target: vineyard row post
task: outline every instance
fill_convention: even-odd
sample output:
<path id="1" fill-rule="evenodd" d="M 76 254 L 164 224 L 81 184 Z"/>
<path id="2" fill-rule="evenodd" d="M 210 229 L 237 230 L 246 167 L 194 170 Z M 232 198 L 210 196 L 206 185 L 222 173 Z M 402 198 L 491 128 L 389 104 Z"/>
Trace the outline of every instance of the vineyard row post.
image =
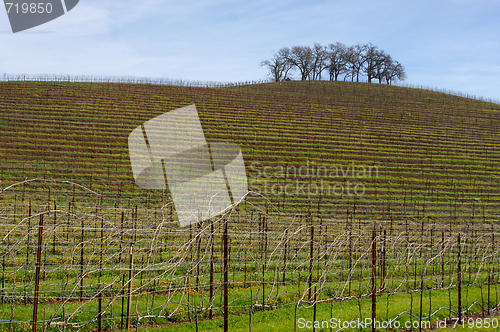
<path id="1" fill-rule="evenodd" d="M 462 278 L 461 271 L 461 239 L 460 232 L 457 236 L 457 274 L 458 294 L 458 303 L 457 305 L 458 317 L 460 323 L 462 320 L 462 316 L 461 287 Z"/>
<path id="2" fill-rule="evenodd" d="M 37 317 L 38 309 L 39 286 L 40 279 L 41 257 L 42 253 L 43 237 L 43 214 L 41 214 L 40 217 L 38 233 L 37 257 L 36 270 L 35 289 L 34 298 L 33 313 L 33 317 L 32 332 L 36 332 Z"/>
<path id="3" fill-rule="evenodd" d="M 223 252 L 224 268 L 223 266 L 224 272 L 223 278 L 224 288 L 224 305 L 223 309 L 224 319 L 224 332 L 229 332 L 228 319 L 229 314 L 228 305 L 228 249 L 228 219 L 224 218 L 223 220 L 224 222 L 223 245 L 224 247 Z"/>
<path id="4" fill-rule="evenodd" d="M 371 278 L 372 286 L 371 298 L 372 302 L 372 310 L 371 314 L 372 320 L 372 331 L 375 331 L 376 309 L 376 255 L 376 231 L 377 230 L 373 229 L 372 234 L 372 274 Z"/>

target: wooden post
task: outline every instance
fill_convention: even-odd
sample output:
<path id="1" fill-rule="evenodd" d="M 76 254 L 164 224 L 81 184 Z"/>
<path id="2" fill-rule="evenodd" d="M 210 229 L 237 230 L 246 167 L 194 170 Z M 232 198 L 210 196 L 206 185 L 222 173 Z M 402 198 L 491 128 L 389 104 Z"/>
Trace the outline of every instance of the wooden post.
<path id="1" fill-rule="evenodd" d="M 444 230 L 442 233 L 442 245 L 441 250 L 442 248 L 442 254 L 443 252 L 441 259 L 441 288 L 444 288 L 444 274 L 445 256 L 444 251 L 445 247 L 444 236 Z"/>
<path id="2" fill-rule="evenodd" d="M 376 233 L 375 228 L 372 232 L 372 275 L 371 279 L 372 283 L 372 314 L 371 312 L 372 320 L 372 331 L 375 331 L 376 311 Z"/>
<path id="3" fill-rule="evenodd" d="M 200 290 L 199 286 L 200 264 L 201 247 L 202 229 L 202 223 L 198 221 L 198 231 L 196 244 L 197 246 L 196 251 L 197 249 L 197 253 L 196 262 L 197 260 L 196 267 L 196 289 L 198 293 Z"/>
<path id="4" fill-rule="evenodd" d="M 228 291 L 228 247 L 228 220 L 224 220 L 224 226 L 223 241 L 224 247 L 223 251 L 224 269 L 224 309 L 223 307 L 224 313 L 224 332 L 228 332 Z"/>
<path id="5" fill-rule="evenodd" d="M 352 232 L 350 229 L 349 234 L 349 242 L 348 246 L 349 250 L 349 263 L 348 282 L 348 296 L 352 295 L 351 294 L 351 289 L 352 277 L 351 279 L 352 273 Z"/>
<path id="6" fill-rule="evenodd" d="M 70 224 L 71 216 L 70 218 L 71 212 L 71 200 L 68 204 L 68 213 L 67 218 L 66 235 L 66 240 L 69 246 L 69 234 Z"/>
<path id="7" fill-rule="evenodd" d="M 249 320 L 249 332 L 253 331 L 252 330 L 252 323 L 253 305 L 253 293 L 252 286 L 250 286 L 250 303 Z"/>
<path id="8" fill-rule="evenodd" d="M 33 315 L 33 319 L 32 332 L 36 332 L 37 316 L 38 306 L 39 288 L 40 274 L 41 260 L 43 240 L 43 213 L 40 217 L 38 233 L 38 242 L 37 255 L 36 274 L 35 285 L 34 302 Z"/>
<path id="9" fill-rule="evenodd" d="M 312 276 L 313 258 L 314 253 L 313 249 L 314 241 L 314 226 L 311 225 L 310 238 L 310 257 L 309 266 L 308 285 L 308 298 L 309 302 L 311 300 L 312 282 Z"/>
<path id="10" fill-rule="evenodd" d="M 267 223 L 266 216 L 262 216 L 262 220 L 263 242 L 263 253 L 264 257 L 262 265 L 262 308 L 264 311 L 265 299 L 265 273 L 267 266 Z M 262 253 L 261 256 L 262 258 Z"/>
<path id="11" fill-rule="evenodd" d="M 214 272 L 214 265 L 213 261 L 214 251 L 214 225 L 212 220 L 211 219 L 211 223 L 210 250 L 210 272 L 209 293 L 209 319 L 213 319 L 213 312 L 212 308 L 213 298 L 213 294 Z"/>
<path id="12" fill-rule="evenodd" d="M 493 234 L 491 234 L 491 245 L 492 243 L 491 250 L 492 253 L 491 258 L 491 262 L 492 266 L 491 270 L 491 274 L 495 279 L 495 235 L 493 227 L 493 225 L 491 226 Z M 498 303 L 498 294 L 496 290 L 497 288 L 497 282 L 495 282 L 495 288 L 496 300 L 495 304 Z"/>
<path id="13" fill-rule="evenodd" d="M 422 326 L 423 308 L 423 292 L 424 280 L 423 269 L 421 269 L 420 276 L 420 296 L 419 317 L 419 332 L 423 331 L 422 330 Z M 424 223 L 424 219 L 422 219 L 421 233 L 420 238 L 420 244 L 421 246 L 419 252 L 419 256 L 421 262 L 422 259 L 422 255 L 423 239 Z M 415 273 L 415 277 L 416 279 L 416 275 Z"/>
<path id="14" fill-rule="evenodd" d="M 84 266 L 84 242 L 85 234 L 84 223 L 84 219 L 82 219 L 81 224 L 81 242 L 80 261 L 80 302 L 83 302 L 83 296 L 84 276 L 83 278 L 84 272 L 83 274 Z"/>
<path id="15" fill-rule="evenodd" d="M 458 254 L 457 272 L 458 292 L 458 310 L 457 308 L 458 313 L 459 323 L 461 323 L 462 319 L 462 312 L 461 291 L 461 281 L 462 283 L 461 277 L 462 279 L 461 272 L 461 240 L 460 233 L 459 233 L 457 238 Z"/>
<path id="16" fill-rule="evenodd" d="M 246 288 L 247 282 L 247 256 L 248 250 L 245 250 L 244 257 L 244 277 L 243 288 Z M 251 242 L 251 234 L 250 236 L 250 244 Z"/>
<path id="17" fill-rule="evenodd" d="M 384 289 L 385 287 L 386 268 L 386 230 L 384 229 L 383 235 L 382 254 L 382 264 L 381 279 L 382 277 L 381 284 L 381 289 Z"/>
<path id="18" fill-rule="evenodd" d="M 118 264 L 120 268 L 121 266 L 122 259 L 123 241 L 123 237 L 124 217 L 124 211 L 122 211 L 121 217 L 120 236 L 119 257 Z M 124 308 L 124 304 L 125 296 L 124 298 L 125 273 L 123 273 L 122 277 L 122 281 L 121 302 L 121 311 L 120 328 L 123 329 Z"/>
<path id="19" fill-rule="evenodd" d="M 133 245 L 130 246 L 129 261 L 129 273 L 128 284 L 127 303 L 126 324 L 126 329 L 129 330 L 130 328 L 130 324 L 131 316 L 130 318 L 131 312 L 131 299 L 132 285 L 133 279 L 132 281 L 133 273 L 133 259 L 134 261 L 133 254 Z"/>
<path id="20" fill-rule="evenodd" d="M 431 258 L 434 257 L 434 251 L 433 253 L 434 247 L 434 224 L 431 229 L 431 235 L 430 252 L 430 256 Z M 435 264 L 433 260 L 432 263 L 432 270 L 431 275 L 434 276 L 435 272 Z"/>
<path id="21" fill-rule="evenodd" d="M 314 298 L 313 315 L 313 332 L 317 331 L 316 330 L 315 325 L 317 314 L 317 289 L 315 286 L 314 293 Z"/>
<path id="22" fill-rule="evenodd" d="M 287 263 L 287 254 L 288 236 L 288 229 L 286 229 L 285 232 L 285 243 L 283 261 L 283 270 L 282 280 L 283 286 L 285 283 L 286 265 Z"/>
<path id="23" fill-rule="evenodd" d="M 1 303 L 4 304 L 5 288 L 5 253 L 2 258 L 2 294 Z"/>
<path id="24" fill-rule="evenodd" d="M 328 239 L 329 241 L 328 232 L 328 226 L 326 225 L 325 224 L 324 243 L 324 249 L 323 247 L 324 255 L 324 270 L 326 271 L 329 258 L 328 253 Z"/>
<path id="25" fill-rule="evenodd" d="M 101 281 L 103 265 L 103 237 L 104 219 L 102 216 L 101 221 L 100 243 L 100 251 L 99 272 L 98 282 L 99 286 L 98 305 L 98 332 L 102 332 L 102 288 Z"/>
<path id="26" fill-rule="evenodd" d="M 489 269 L 488 282 L 488 300 L 487 298 L 488 304 L 488 316 L 490 313 L 490 294 L 491 278 L 493 274 L 494 276 L 494 257 L 493 259 L 494 253 L 494 241 L 493 224 L 492 226 L 492 248 L 491 253 L 492 251 L 491 266 L 493 266 Z"/>
<path id="27" fill-rule="evenodd" d="M 26 258 L 25 266 L 26 268 L 26 275 L 28 272 L 29 260 L 31 247 L 30 243 L 31 225 L 31 212 L 32 214 L 31 207 L 31 199 L 29 202 L 29 209 L 28 226 L 27 239 Z M 25 295 L 24 297 L 25 303 L 26 306 L 28 304 L 27 289 L 27 283 L 25 283 L 24 291 Z"/>
<path id="28" fill-rule="evenodd" d="M 422 273 L 420 284 L 420 305 L 419 322 L 419 331 L 421 332 L 422 330 L 422 324 L 423 306 L 423 290 L 424 282 L 423 275 Z"/>
<path id="29" fill-rule="evenodd" d="M 57 218 L 57 207 L 55 199 L 54 201 L 54 219 L 53 224 L 54 226 L 53 233 L 54 231 L 53 236 L 53 249 L 52 251 L 54 255 L 56 252 L 56 236 Z"/>
<path id="30" fill-rule="evenodd" d="M 198 310 L 196 310 L 196 318 L 195 316 L 196 324 L 196 331 L 198 332 L 199 330 L 199 314 L 202 309 L 203 311 L 203 296 L 201 292 L 200 291 L 200 282 L 199 278 L 200 274 L 200 253 L 201 249 L 202 229 L 202 224 L 200 220 L 198 223 L 197 244 L 197 256 L 196 261 L 197 259 L 196 268 L 196 290 L 198 294 L 201 294 L 200 299 L 200 306 Z"/>

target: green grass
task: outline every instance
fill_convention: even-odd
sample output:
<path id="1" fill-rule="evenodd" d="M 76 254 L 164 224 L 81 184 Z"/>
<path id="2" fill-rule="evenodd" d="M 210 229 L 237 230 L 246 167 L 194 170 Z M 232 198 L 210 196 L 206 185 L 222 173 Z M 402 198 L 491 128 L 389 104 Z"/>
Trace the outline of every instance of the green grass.
<path id="1" fill-rule="evenodd" d="M 297 315 L 295 315 L 295 306 L 293 305 L 270 311 L 257 311 L 252 314 L 252 331 L 256 332 L 275 331 L 279 332 L 294 331 L 295 323 L 295 317 L 297 317 L 297 331 L 313 331 L 305 325 L 308 321 L 313 322 L 313 308 L 306 304 L 297 308 Z M 335 318 L 332 327 L 348 322 L 354 321 L 360 318 L 360 306 L 363 319 L 371 318 L 371 299 L 363 299 L 359 302 L 355 300 L 331 303 L 327 302 L 318 304 L 316 308 L 317 312 L 316 320 L 321 324 L 327 324 L 322 321 L 328 321 L 328 328 L 321 328 L 315 330 L 319 332 L 325 332 L 329 331 L 331 319 Z M 402 308 L 410 308 L 411 300 L 409 294 L 399 294 L 388 297 L 384 295 L 377 298 L 377 320 L 381 322 L 388 322 L 402 312 Z M 139 327 L 139 331 L 156 331 L 160 332 L 179 331 L 195 331 L 196 322 L 180 323 L 165 325 L 154 325 L 150 327 Z M 419 294 L 415 293 L 413 300 L 413 317 L 410 321 L 410 314 L 403 314 L 397 319 L 398 325 L 393 321 L 394 327 L 404 327 L 408 324 L 417 324 L 420 316 Z M 449 307 L 448 296 L 454 297 L 458 296 L 456 290 L 452 290 L 450 294 L 446 291 L 432 291 L 432 305 L 433 311 L 440 307 Z M 229 331 L 250 331 L 249 327 L 250 319 L 248 315 L 229 316 Z M 199 331 L 223 331 L 223 318 L 219 318 L 212 320 L 199 320 Z M 436 324 L 438 320 L 443 320 L 449 317 L 450 312 L 444 308 L 432 316 L 431 323 Z M 429 292 L 423 292 L 423 318 L 427 317 L 429 313 Z M 480 287 L 470 287 L 469 292 L 469 299 L 480 299 Z M 478 312 L 480 307 L 474 306 L 470 313 Z M 359 331 L 358 327 L 353 329 L 349 328 L 343 331 Z M 486 329 L 483 331 L 494 331 L 494 329 Z M 456 311 L 456 305 L 451 308 Z M 429 322 L 428 317 L 425 322 Z M 389 309 L 386 308 L 389 303 Z M 424 322 L 422 326 L 426 326 Z"/>

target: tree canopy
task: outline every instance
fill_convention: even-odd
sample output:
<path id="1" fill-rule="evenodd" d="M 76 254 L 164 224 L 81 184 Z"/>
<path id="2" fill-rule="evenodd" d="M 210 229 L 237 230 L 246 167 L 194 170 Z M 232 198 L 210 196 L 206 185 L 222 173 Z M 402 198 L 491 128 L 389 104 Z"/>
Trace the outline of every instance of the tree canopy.
<path id="1" fill-rule="evenodd" d="M 397 61 L 393 60 L 389 54 L 370 43 L 350 46 L 337 42 L 326 46 L 316 43 L 312 47 L 306 46 L 295 46 L 282 48 L 269 59 L 262 61 L 261 65 L 267 67 L 273 80 L 277 82 L 284 81 L 292 78 L 291 74 L 295 71 L 299 74 L 301 80 L 321 80 L 327 72 L 330 81 L 337 81 L 341 79 L 359 82 L 361 77 L 365 77 L 370 84 L 374 79 L 381 83 L 391 84 L 394 80 L 406 80 L 406 74 L 402 65 Z"/>

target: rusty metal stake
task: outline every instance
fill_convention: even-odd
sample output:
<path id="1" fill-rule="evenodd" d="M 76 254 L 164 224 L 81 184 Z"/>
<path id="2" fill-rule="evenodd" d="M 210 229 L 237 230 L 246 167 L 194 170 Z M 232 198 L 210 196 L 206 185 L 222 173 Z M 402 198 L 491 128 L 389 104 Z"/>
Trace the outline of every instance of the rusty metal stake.
<path id="1" fill-rule="evenodd" d="M 34 298 L 33 319 L 32 332 L 36 332 L 37 316 L 38 307 L 39 287 L 40 276 L 41 264 L 41 260 L 43 240 L 43 213 L 40 217 L 39 227 L 38 234 L 38 244 L 37 255 L 36 272 L 35 289 Z"/>

